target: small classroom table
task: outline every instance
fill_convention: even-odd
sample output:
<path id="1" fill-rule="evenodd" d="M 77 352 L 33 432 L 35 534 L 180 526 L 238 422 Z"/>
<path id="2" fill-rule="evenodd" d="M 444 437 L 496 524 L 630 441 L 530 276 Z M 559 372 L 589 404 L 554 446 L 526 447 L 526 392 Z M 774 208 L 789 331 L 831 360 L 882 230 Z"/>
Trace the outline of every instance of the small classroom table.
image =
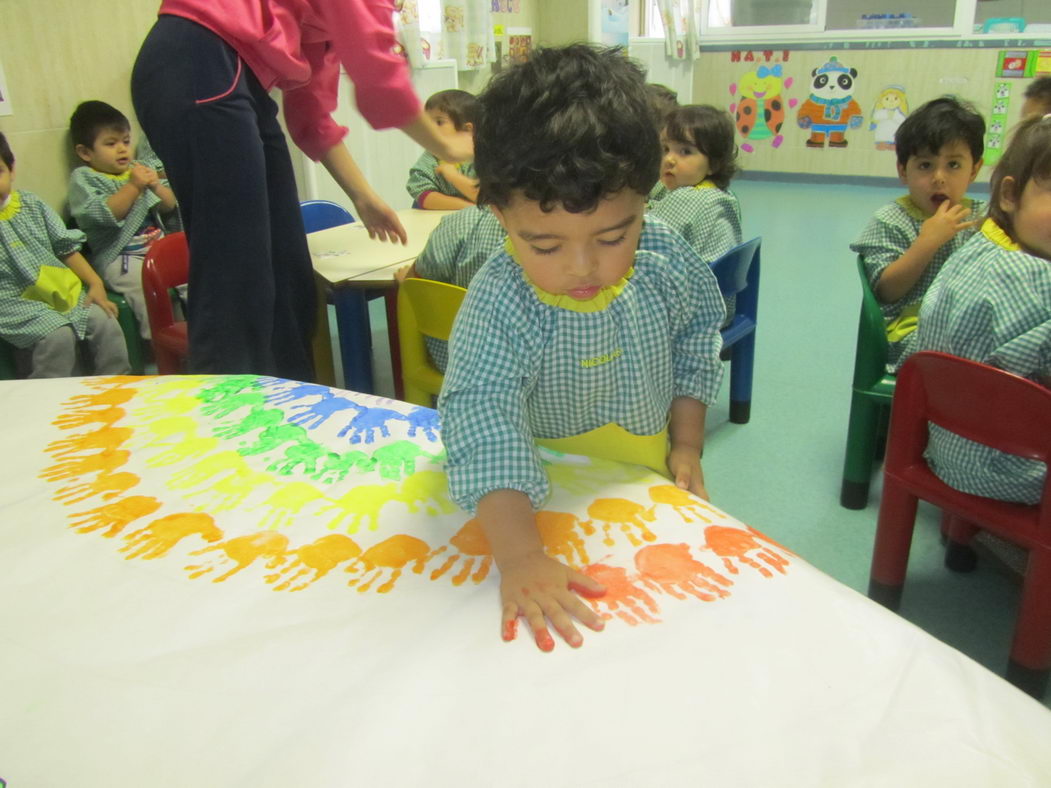
<path id="1" fill-rule="evenodd" d="M 371 336 L 366 290 L 394 288 L 394 272 L 415 260 L 425 246 L 428 238 L 442 217 L 452 212 L 405 209 L 397 213 L 409 236 L 407 245 L 370 239 L 364 225 L 359 221 L 309 233 L 307 238 L 315 272 L 332 298 L 335 309 L 344 382 L 348 388 L 367 393 L 374 392 L 372 365 Z M 394 298 L 387 298 L 387 312 L 395 377 L 399 377 Z"/>
<path id="2" fill-rule="evenodd" d="M 608 594 L 590 603 L 608 622 L 577 651 L 562 644 L 542 654 L 523 631 L 509 644 L 499 640 L 498 576 L 477 522 L 448 500 L 438 415 L 430 409 L 319 385 L 246 375 L 0 381 L 0 407 L 6 415 L 0 469 L 0 775 L 8 786 L 287 788 L 291 786 L 830 786 L 1046 786 L 1051 772 L 1051 712 L 985 668 L 822 573 L 760 532 L 642 468 L 543 451 L 553 492 L 537 519 L 548 552 L 605 583 Z"/>

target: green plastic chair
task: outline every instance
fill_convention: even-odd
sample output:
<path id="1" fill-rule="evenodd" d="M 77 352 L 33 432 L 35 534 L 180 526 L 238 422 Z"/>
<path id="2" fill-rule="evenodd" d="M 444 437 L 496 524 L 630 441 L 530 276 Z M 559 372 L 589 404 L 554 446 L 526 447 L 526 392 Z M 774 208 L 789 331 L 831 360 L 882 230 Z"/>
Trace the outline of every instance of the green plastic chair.
<path id="1" fill-rule="evenodd" d="M 118 314 L 117 318 L 124 336 L 127 349 L 131 374 L 138 375 L 144 374 L 145 364 L 145 357 L 143 343 L 138 324 L 131 307 L 123 296 L 111 291 L 107 291 L 107 297 L 118 307 Z"/>
<path id="2" fill-rule="evenodd" d="M 867 505 L 873 466 L 878 453 L 881 449 L 881 426 L 886 424 L 895 388 L 896 376 L 886 371 L 889 351 L 884 318 L 867 278 L 863 262 L 859 255 L 857 265 L 862 285 L 862 301 L 860 313 L 847 440 L 840 501 L 842 506 L 849 509 L 864 509 Z"/>

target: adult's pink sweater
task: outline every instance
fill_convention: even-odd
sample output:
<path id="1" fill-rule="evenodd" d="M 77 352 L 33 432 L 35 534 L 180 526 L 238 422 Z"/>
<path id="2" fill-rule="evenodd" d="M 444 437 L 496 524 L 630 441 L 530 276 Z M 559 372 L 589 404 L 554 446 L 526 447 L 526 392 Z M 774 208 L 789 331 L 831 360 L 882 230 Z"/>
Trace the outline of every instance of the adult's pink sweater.
<path id="1" fill-rule="evenodd" d="M 392 0 L 163 0 L 158 13 L 184 17 L 211 30 L 233 48 L 267 91 L 277 86 L 284 94 L 284 116 L 294 142 L 315 161 L 344 138 L 348 130 L 330 117 L 337 105 L 340 63 L 354 83 L 357 107 L 371 127 L 378 129 L 404 126 L 420 112 L 420 104 L 412 86 L 406 60 L 396 52 Z"/>

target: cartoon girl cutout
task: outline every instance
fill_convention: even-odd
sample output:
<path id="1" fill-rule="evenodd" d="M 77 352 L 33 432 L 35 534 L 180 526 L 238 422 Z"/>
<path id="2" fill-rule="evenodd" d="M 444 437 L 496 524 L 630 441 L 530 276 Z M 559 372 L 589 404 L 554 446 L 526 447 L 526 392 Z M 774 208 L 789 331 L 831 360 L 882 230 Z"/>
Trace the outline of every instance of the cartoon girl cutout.
<path id="1" fill-rule="evenodd" d="M 870 119 L 869 130 L 875 132 L 875 146 L 877 150 L 895 150 L 895 135 L 897 130 L 904 121 L 909 112 L 908 103 L 904 88 L 899 85 L 889 85 L 883 89 L 877 98 Z"/>

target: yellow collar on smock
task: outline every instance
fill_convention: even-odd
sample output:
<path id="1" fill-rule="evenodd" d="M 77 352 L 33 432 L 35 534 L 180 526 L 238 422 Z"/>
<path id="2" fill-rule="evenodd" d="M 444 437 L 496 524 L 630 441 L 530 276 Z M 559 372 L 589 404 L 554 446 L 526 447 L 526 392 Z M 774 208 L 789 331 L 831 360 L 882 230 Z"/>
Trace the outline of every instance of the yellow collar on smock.
<path id="1" fill-rule="evenodd" d="M 21 209 L 21 199 L 18 191 L 12 191 L 9 196 L 7 203 L 0 211 L 0 221 L 9 220 L 19 213 Z"/>
<path id="2" fill-rule="evenodd" d="M 986 218 L 981 227 L 982 234 L 993 243 L 1008 251 L 1020 251 L 1021 247 L 1015 242 L 1010 237 L 992 218 Z"/>
<path id="3" fill-rule="evenodd" d="M 532 281 L 524 269 L 522 269 L 523 276 L 541 302 L 547 305 L 579 313 L 590 313 L 602 311 L 624 290 L 635 269 L 631 267 L 620 280 L 613 284 L 602 288 L 590 299 L 582 301 L 565 294 L 555 294 L 541 288 Z M 510 236 L 505 238 L 504 249 L 521 268 L 521 263 Z"/>

